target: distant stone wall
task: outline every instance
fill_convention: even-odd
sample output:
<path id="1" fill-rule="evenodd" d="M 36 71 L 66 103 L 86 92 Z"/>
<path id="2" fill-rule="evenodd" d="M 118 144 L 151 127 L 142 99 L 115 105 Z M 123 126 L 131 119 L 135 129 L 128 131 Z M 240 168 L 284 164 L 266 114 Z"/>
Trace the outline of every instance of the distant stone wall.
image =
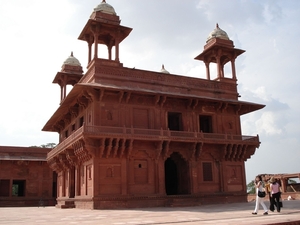
<path id="1" fill-rule="evenodd" d="M 295 183 L 297 184 L 291 184 L 287 185 L 287 192 L 296 192 L 294 191 L 299 192 L 300 192 L 300 183 Z"/>
<path id="2" fill-rule="evenodd" d="M 287 193 L 282 193 L 281 197 L 283 201 L 284 200 L 288 200 L 289 195 L 290 196 L 293 198 L 291 199 L 298 200 L 300 199 L 300 192 L 285 192 Z M 256 195 L 254 194 L 248 194 L 248 197 L 247 198 L 248 202 L 255 201 L 256 197 Z M 266 196 L 265 199 L 265 201 L 269 201 L 268 196 Z"/>

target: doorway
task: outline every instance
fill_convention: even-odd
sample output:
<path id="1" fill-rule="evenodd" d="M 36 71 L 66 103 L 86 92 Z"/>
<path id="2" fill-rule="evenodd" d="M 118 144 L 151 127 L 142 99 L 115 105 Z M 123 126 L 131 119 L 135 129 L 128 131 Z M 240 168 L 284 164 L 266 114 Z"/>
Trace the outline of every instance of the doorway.
<path id="1" fill-rule="evenodd" d="M 165 184 L 166 194 L 169 195 L 179 195 L 190 194 L 190 178 L 189 167 L 188 162 L 183 159 L 180 155 L 179 153 L 175 152 L 176 153 L 172 153 L 170 157 L 165 161 Z"/>

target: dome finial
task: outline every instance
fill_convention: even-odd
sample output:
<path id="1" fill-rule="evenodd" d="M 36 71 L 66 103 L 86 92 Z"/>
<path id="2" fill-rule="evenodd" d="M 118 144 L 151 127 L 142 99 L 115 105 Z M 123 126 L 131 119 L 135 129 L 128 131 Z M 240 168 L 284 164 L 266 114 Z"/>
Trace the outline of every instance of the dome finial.
<path id="1" fill-rule="evenodd" d="M 116 15 L 116 13 L 113 7 L 107 3 L 106 4 L 106 0 L 102 0 L 102 1 L 95 9 L 94 7 L 94 12 L 96 12 L 100 11 L 100 12 L 109 14 Z"/>
<path id="2" fill-rule="evenodd" d="M 216 22 L 216 27 L 209 35 L 206 42 L 208 42 L 212 39 L 217 38 L 226 40 L 230 40 L 226 32 L 219 28 L 219 24 L 217 23 Z"/>
<path id="3" fill-rule="evenodd" d="M 170 74 L 165 68 L 163 63 L 162 66 L 160 73 L 161 71 L 161 73 Z"/>
<path id="4" fill-rule="evenodd" d="M 68 65 L 77 66 L 81 66 L 81 65 L 78 59 L 73 56 L 73 51 L 71 51 L 71 55 L 64 61 L 63 65 Z"/>

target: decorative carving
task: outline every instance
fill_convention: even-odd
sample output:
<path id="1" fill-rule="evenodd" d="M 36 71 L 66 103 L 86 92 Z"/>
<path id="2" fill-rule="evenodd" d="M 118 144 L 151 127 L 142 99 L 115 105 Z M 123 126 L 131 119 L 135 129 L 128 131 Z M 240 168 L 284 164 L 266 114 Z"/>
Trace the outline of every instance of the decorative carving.
<path id="1" fill-rule="evenodd" d="M 160 99 L 160 95 L 155 95 L 154 100 L 155 107 L 157 105 L 158 105 Z"/>
<path id="2" fill-rule="evenodd" d="M 79 114 L 79 108 L 77 104 L 69 108 L 69 112 L 72 116 L 73 118 L 77 118 L 77 117 Z"/>
<path id="3" fill-rule="evenodd" d="M 240 111 L 242 106 L 241 104 L 237 104 L 235 107 L 236 111 L 236 114 L 239 114 Z"/>
<path id="4" fill-rule="evenodd" d="M 66 154 L 62 154 L 62 153 L 58 155 L 58 157 L 59 161 L 64 169 L 67 170 L 72 167 L 71 166 L 71 165 L 68 160 L 66 156 Z"/>
<path id="5" fill-rule="evenodd" d="M 66 149 L 65 151 L 66 157 L 70 164 L 71 165 L 76 166 L 78 164 L 78 160 L 75 154 L 74 155 L 74 150 L 72 149 Z"/>
<path id="6" fill-rule="evenodd" d="M 117 155 L 119 147 L 119 143 L 120 139 L 118 137 L 117 140 L 116 138 L 114 142 L 113 153 L 113 154 L 114 159 Z"/>
<path id="7" fill-rule="evenodd" d="M 108 158 L 110 155 L 111 149 L 112 151 L 112 146 L 113 138 L 109 138 L 107 139 L 108 141 L 108 145 L 107 143 L 105 150 L 106 148 L 106 156 L 104 157 Z"/>
<path id="8" fill-rule="evenodd" d="M 160 105 L 158 106 L 163 107 L 163 106 L 166 101 L 167 96 L 166 98 L 166 96 L 156 95 L 154 101 L 155 105 Z"/>
<path id="9" fill-rule="evenodd" d="M 60 130 L 63 130 L 65 126 L 65 122 L 62 120 L 61 120 L 57 122 L 55 126 Z"/>
<path id="10" fill-rule="evenodd" d="M 120 95 L 119 98 L 118 102 L 121 103 L 124 95 L 124 91 L 120 91 L 119 94 Z"/>
<path id="11" fill-rule="evenodd" d="M 67 113 L 63 118 L 63 120 L 65 124 L 69 124 L 71 121 L 71 117 L 72 117 L 70 113 Z"/>
<path id="12" fill-rule="evenodd" d="M 125 99 L 126 105 L 129 101 L 131 96 L 131 92 L 125 92 Z"/>
<path id="13" fill-rule="evenodd" d="M 100 92 L 99 101 L 102 101 L 104 94 L 105 90 L 104 89 L 100 89 Z"/>
<path id="14" fill-rule="evenodd" d="M 218 110 L 222 112 L 223 112 L 227 109 L 228 105 L 228 103 L 226 102 L 219 102 L 219 105 Z"/>
<path id="15" fill-rule="evenodd" d="M 46 162 L 49 164 L 50 168 L 58 173 L 63 170 L 63 168 L 62 164 L 61 164 L 59 159 L 58 156 L 56 156 Z"/>
<path id="16" fill-rule="evenodd" d="M 195 154 L 195 159 L 198 160 L 200 159 L 200 154 L 201 156 L 203 146 L 203 142 L 199 142 L 201 143 L 197 143 L 195 147 L 195 151 L 196 149 Z"/>
<path id="17" fill-rule="evenodd" d="M 156 146 L 155 145 L 157 153 L 155 161 L 156 160 L 158 160 L 160 156 L 163 149 L 163 141 L 161 141 L 155 144 Z"/>
<path id="18" fill-rule="evenodd" d="M 77 157 L 79 162 L 80 163 L 90 160 L 92 157 L 88 150 L 86 149 L 84 140 L 82 139 L 80 139 L 80 140 L 73 143 L 72 146 L 74 149 L 74 153 Z"/>
<path id="19" fill-rule="evenodd" d="M 106 139 L 104 138 L 103 137 L 100 141 L 100 150 L 99 157 L 101 158 L 103 156 L 105 148 L 105 143 Z"/>
<path id="20" fill-rule="evenodd" d="M 131 139 L 127 141 L 127 150 L 128 154 L 127 152 L 127 157 L 128 159 L 131 155 L 131 154 L 133 147 L 133 139 Z"/>
<path id="21" fill-rule="evenodd" d="M 199 100 L 197 99 L 188 99 L 188 108 L 192 108 L 193 110 L 197 107 Z"/>
<path id="22" fill-rule="evenodd" d="M 107 120 L 113 120 L 112 112 L 109 110 L 106 111 L 106 116 Z"/>
<path id="23" fill-rule="evenodd" d="M 86 138 L 84 139 L 85 143 L 85 147 L 87 151 L 88 151 L 91 156 L 95 156 L 98 148 L 99 146 L 98 142 L 96 142 L 98 141 L 90 138 Z"/>
<path id="24" fill-rule="evenodd" d="M 126 140 L 125 139 L 121 139 L 120 152 L 119 157 L 122 158 L 125 150 L 126 148 Z"/>
<path id="25" fill-rule="evenodd" d="M 83 91 L 83 95 L 89 102 L 93 102 L 96 94 L 92 93 L 91 89 L 90 91 L 85 90 Z"/>
<path id="26" fill-rule="evenodd" d="M 88 99 L 86 97 L 82 96 L 83 97 L 79 97 L 77 98 L 77 102 L 81 107 L 86 108 L 87 108 L 88 104 Z"/>
<path id="27" fill-rule="evenodd" d="M 167 97 L 165 96 L 164 95 L 160 101 L 160 107 L 164 107 L 163 106 L 166 101 Z"/>
<path id="28" fill-rule="evenodd" d="M 170 141 L 164 141 L 163 146 L 163 158 L 166 159 L 168 155 L 170 147 Z"/>

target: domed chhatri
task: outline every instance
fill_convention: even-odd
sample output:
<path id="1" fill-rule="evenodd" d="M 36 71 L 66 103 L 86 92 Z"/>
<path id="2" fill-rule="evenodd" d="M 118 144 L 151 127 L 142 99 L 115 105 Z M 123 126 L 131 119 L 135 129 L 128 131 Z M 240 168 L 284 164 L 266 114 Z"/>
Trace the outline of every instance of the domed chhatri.
<path id="1" fill-rule="evenodd" d="M 164 66 L 164 64 L 162 64 L 162 67 L 160 71 L 161 73 L 170 74 L 169 71 L 166 70 Z"/>
<path id="2" fill-rule="evenodd" d="M 81 66 L 81 65 L 78 59 L 73 56 L 73 52 L 71 52 L 71 55 L 64 61 L 63 65 L 79 66 Z"/>
<path id="3" fill-rule="evenodd" d="M 103 0 L 95 9 L 94 7 L 94 12 L 96 12 L 100 11 L 104 13 L 115 15 L 116 15 L 116 13 L 113 7 L 107 3 L 105 2 L 107 1 Z"/>
<path id="4" fill-rule="evenodd" d="M 230 40 L 226 32 L 219 28 L 219 26 L 217 22 L 216 27 L 209 35 L 206 42 L 208 42 L 212 39 L 215 38 L 219 38 L 227 40 Z"/>

